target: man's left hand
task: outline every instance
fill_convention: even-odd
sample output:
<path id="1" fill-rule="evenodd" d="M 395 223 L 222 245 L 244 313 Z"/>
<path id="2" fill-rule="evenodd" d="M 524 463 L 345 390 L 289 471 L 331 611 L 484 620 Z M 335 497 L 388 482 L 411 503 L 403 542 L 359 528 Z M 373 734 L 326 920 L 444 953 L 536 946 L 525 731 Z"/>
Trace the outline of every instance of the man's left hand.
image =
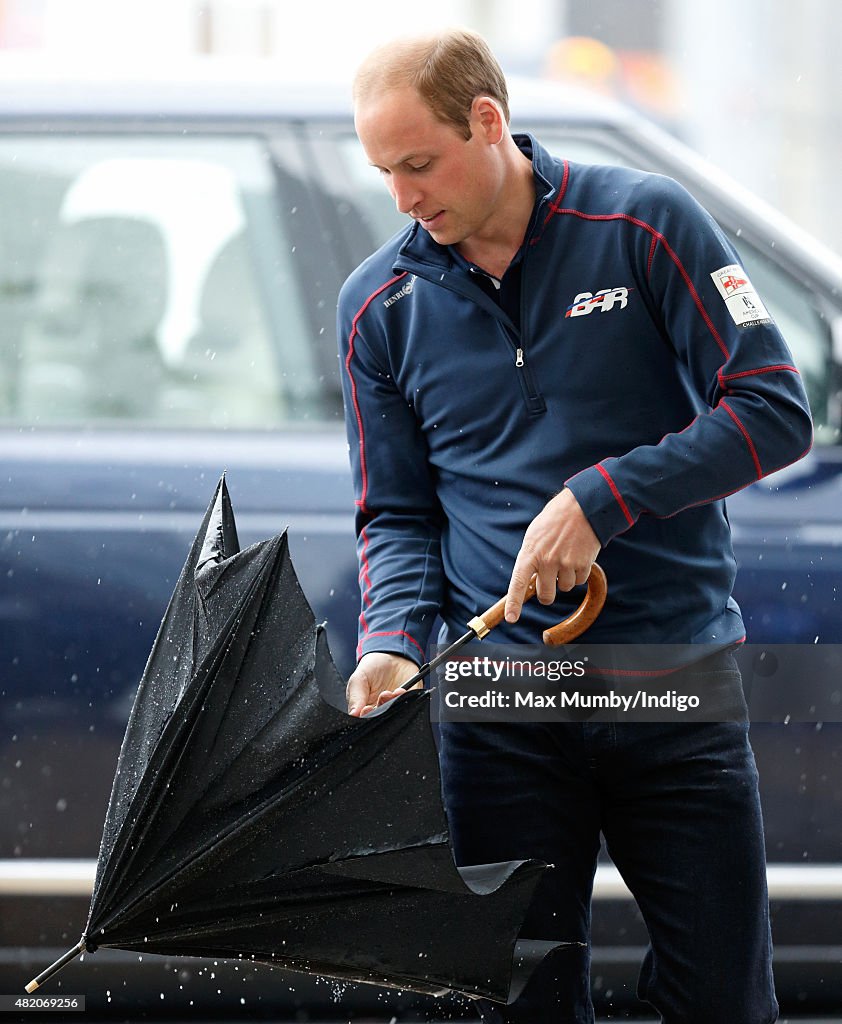
<path id="1" fill-rule="evenodd" d="M 506 622 L 516 622 L 520 615 L 526 589 L 533 574 L 537 574 L 536 595 L 541 603 L 547 605 L 555 601 L 557 590 L 568 591 L 576 585 L 586 582 L 601 545 L 572 492 L 566 488 L 549 501 L 528 527 L 512 573 L 505 608 Z"/>

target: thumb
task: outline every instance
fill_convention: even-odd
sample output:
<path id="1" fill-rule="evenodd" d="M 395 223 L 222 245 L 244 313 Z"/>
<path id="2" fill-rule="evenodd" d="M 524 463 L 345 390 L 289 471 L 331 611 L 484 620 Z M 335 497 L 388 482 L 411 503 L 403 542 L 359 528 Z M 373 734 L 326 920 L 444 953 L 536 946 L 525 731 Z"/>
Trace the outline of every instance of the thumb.
<path id="1" fill-rule="evenodd" d="M 369 684 L 366 676 L 358 671 L 352 674 L 349 679 L 346 688 L 346 698 L 349 714 L 354 715 L 359 713 L 368 701 L 369 693 Z"/>

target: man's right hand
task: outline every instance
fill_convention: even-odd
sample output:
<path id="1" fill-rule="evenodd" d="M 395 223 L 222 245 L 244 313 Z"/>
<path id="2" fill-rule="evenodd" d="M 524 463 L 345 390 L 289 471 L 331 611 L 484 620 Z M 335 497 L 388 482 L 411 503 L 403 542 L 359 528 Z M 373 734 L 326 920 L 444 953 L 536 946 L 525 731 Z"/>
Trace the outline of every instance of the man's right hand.
<path id="1" fill-rule="evenodd" d="M 402 683 L 411 678 L 418 671 L 418 665 L 412 661 L 399 655 L 381 652 L 373 652 L 363 656 L 354 672 L 349 678 L 346 688 L 346 696 L 349 714 L 359 717 L 406 691 L 400 689 Z M 422 688 L 420 681 L 413 688 Z"/>

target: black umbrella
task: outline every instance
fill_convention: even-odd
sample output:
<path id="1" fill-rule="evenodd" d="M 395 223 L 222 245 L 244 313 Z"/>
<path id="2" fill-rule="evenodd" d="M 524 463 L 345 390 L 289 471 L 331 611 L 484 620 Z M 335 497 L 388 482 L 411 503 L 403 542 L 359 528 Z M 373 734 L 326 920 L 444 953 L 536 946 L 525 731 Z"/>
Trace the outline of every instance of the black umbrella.
<path id="1" fill-rule="evenodd" d="M 525 912 L 545 865 L 527 861 L 456 869 L 449 844 L 426 693 L 414 691 L 361 720 L 328 703 L 321 693 L 341 694 L 343 685 L 295 575 L 284 534 L 241 551 L 224 479 L 219 485 L 180 576 L 142 678 L 122 746 L 106 819 L 88 922 L 79 944 L 26 987 L 31 992 L 79 953 L 109 947 L 165 954 L 242 958 L 333 977 L 431 993 L 452 991 L 504 1001 L 514 999 L 541 958 L 558 944 L 517 939 Z"/>

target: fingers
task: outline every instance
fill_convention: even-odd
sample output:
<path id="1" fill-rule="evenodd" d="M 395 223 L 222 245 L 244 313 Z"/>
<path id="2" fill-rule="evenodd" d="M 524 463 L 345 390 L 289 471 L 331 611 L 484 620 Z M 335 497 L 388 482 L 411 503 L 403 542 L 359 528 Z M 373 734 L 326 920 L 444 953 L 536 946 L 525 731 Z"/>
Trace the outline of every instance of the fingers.
<path id="1" fill-rule="evenodd" d="M 586 582 L 590 572 L 590 565 L 583 567 L 571 567 L 560 570 L 557 579 L 557 587 L 559 591 L 568 592 L 575 586 Z"/>
<path id="2" fill-rule="evenodd" d="M 380 693 L 373 707 L 380 707 L 406 692 L 400 689 L 390 691 L 384 691 Z"/>
<path id="3" fill-rule="evenodd" d="M 536 579 L 535 594 L 539 602 L 544 605 L 551 605 L 557 599 L 557 590 L 568 591 L 579 583 L 587 581 L 590 569 L 580 570 L 556 569 L 552 567 L 545 567 L 535 573 Z M 505 607 L 504 616 L 507 622 L 512 623 L 518 621 L 522 610 L 523 600 L 527 584 L 521 584 L 520 577 L 513 574 Z"/>
<path id="4" fill-rule="evenodd" d="M 581 571 L 572 568 L 551 563 L 537 564 L 537 557 L 533 554 L 527 553 L 524 546 L 519 554 L 511 578 L 504 611 L 505 620 L 511 624 L 519 620 L 527 587 L 533 575 L 536 576 L 535 594 L 541 604 L 550 606 L 556 599 L 558 590 L 567 591 L 573 588 L 578 582 L 587 580 L 590 567 L 584 570 L 584 576 L 580 581 Z"/>
<path id="5" fill-rule="evenodd" d="M 380 707 L 394 699 L 405 694 L 408 691 L 401 688 L 389 691 L 382 691 L 377 697 L 374 703 L 368 703 L 364 704 L 355 717 L 363 717 L 373 710 Z M 419 682 L 408 688 L 413 690 L 423 689 L 423 682 Z M 354 714 L 350 709 L 349 707 L 349 713 Z"/>
<path id="6" fill-rule="evenodd" d="M 416 673 L 418 665 L 402 656 L 381 652 L 372 652 L 363 656 L 354 672 L 350 677 L 346 686 L 346 697 L 349 714 L 356 717 L 363 716 L 384 702 L 380 698 L 392 699 L 404 692 L 400 687 L 403 681 L 408 680 Z M 416 688 L 422 688 L 420 681 Z"/>
<path id="7" fill-rule="evenodd" d="M 522 549 L 518 555 L 510 581 L 504 609 L 504 617 L 507 622 L 512 623 L 517 622 L 520 616 L 524 599 L 528 585 L 535 571 L 531 563 L 530 556 Z"/>
<path id="8" fill-rule="evenodd" d="M 575 572 L 575 581 L 573 585 L 581 585 L 587 583 L 588 581 L 593 564 L 591 561 L 587 566 L 579 567 Z M 564 588 L 559 585 L 559 589 L 572 589 L 570 588 Z"/>
<path id="9" fill-rule="evenodd" d="M 354 716 L 358 716 L 364 713 L 363 708 L 367 705 L 369 698 L 369 684 L 367 676 L 357 670 L 349 679 L 346 688 L 346 697 L 348 708 L 348 713 Z"/>
<path id="10" fill-rule="evenodd" d="M 505 621 L 515 623 L 520 616 L 527 585 L 533 573 L 536 575 L 536 595 L 540 603 L 547 605 L 555 601 L 558 589 L 565 592 L 587 581 L 591 567 L 600 549 L 600 543 L 572 492 L 565 488 L 547 503 L 526 530 L 521 548 L 516 560 L 507 595 L 504 613 Z"/>
<path id="11" fill-rule="evenodd" d="M 556 598 L 558 579 L 555 569 L 549 567 L 545 567 L 536 574 L 536 596 L 539 602 L 544 605 L 552 604 Z"/>

